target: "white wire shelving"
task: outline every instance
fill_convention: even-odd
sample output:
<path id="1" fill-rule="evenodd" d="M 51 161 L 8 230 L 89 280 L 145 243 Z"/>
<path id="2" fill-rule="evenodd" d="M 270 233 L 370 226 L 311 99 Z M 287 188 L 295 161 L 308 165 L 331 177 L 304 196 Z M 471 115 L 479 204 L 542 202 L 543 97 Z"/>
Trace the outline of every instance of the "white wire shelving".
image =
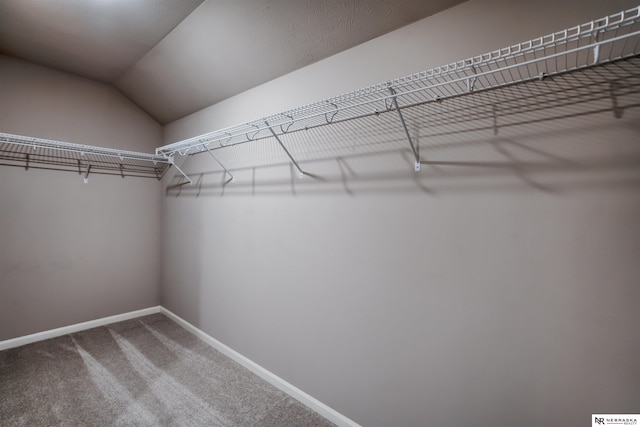
<path id="1" fill-rule="evenodd" d="M 0 133 L 0 165 L 15 166 L 20 166 L 26 169 L 32 168 L 71 171 L 79 173 L 87 183 L 90 174 L 105 174 L 127 176 L 161 178 L 170 166 L 172 160 L 160 155 L 86 145 L 4 133 Z"/>
<path id="2" fill-rule="evenodd" d="M 73 171 L 79 173 L 86 182 L 89 175 L 95 173 L 128 176 L 161 178 L 172 165 L 190 183 L 189 177 L 174 162 L 176 155 L 210 154 L 232 180 L 234 176 L 220 161 L 215 151 L 242 144 L 268 139 L 278 145 L 301 177 L 305 174 L 296 158 L 304 157 L 304 143 L 313 138 L 315 151 L 332 151 L 335 138 L 399 139 L 412 155 L 416 171 L 420 171 L 421 161 L 418 142 L 410 130 L 418 127 L 425 135 L 454 124 L 464 129 L 471 120 L 488 119 L 494 122 L 522 112 L 543 109 L 549 106 L 574 104 L 586 100 L 611 98 L 613 114 L 621 115 L 624 107 L 617 105 L 617 96 L 640 93 L 640 6 L 580 25 L 480 55 L 368 87 L 321 101 L 160 147 L 152 154 L 92 146 L 4 133 L 0 133 L 0 165 Z"/>
<path id="3" fill-rule="evenodd" d="M 616 68 L 624 71 L 625 78 L 639 77 L 640 35 L 640 6 L 541 37 L 452 63 L 375 85 L 294 109 L 187 139 L 157 148 L 156 154 L 172 160 L 176 154 L 191 155 L 207 152 L 221 165 L 226 173 L 232 176 L 214 154 L 216 150 L 265 139 L 274 139 L 286 154 L 302 178 L 304 171 L 284 143 L 298 140 L 288 136 L 324 126 L 366 128 L 372 117 L 385 117 L 384 122 L 397 127 L 397 132 L 403 134 L 415 160 L 415 170 L 419 172 L 421 161 L 418 149 L 407 126 L 406 117 L 414 117 L 431 104 L 436 111 L 429 118 L 429 127 L 436 127 L 456 120 L 461 123 L 479 112 L 469 111 L 462 102 L 457 112 L 450 107 L 457 102 L 449 102 L 444 114 L 438 114 L 436 107 L 448 101 L 470 97 L 489 98 L 493 90 L 548 80 L 572 74 L 579 75 L 595 67 L 611 68 L 611 64 L 627 63 Z M 495 103 L 484 101 L 490 114 L 496 114 Z M 588 88 L 590 80 L 577 78 L 578 83 Z M 610 94 L 615 92 L 615 83 L 612 79 Z M 190 183 L 188 176 L 178 169 Z"/>

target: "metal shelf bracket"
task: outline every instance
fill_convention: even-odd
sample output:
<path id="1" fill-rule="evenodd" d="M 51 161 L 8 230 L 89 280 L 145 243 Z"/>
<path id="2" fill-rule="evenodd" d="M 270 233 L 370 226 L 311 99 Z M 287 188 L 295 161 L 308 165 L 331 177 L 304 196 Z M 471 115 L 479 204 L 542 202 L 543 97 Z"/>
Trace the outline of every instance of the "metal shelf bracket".
<path id="1" fill-rule="evenodd" d="M 594 65 L 598 63 L 599 59 L 600 51 L 600 42 L 602 38 L 603 32 L 602 30 L 597 30 L 594 35 L 594 39 L 595 45 L 593 48 L 593 56 L 594 58 L 593 63 Z"/>
<path id="2" fill-rule="evenodd" d="M 388 88 L 392 96 L 392 101 L 395 108 L 409 144 L 412 150 L 415 162 L 414 166 L 414 170 L 418 173 L 421 169 L 421 167 L 419 155 L 408 131 L 404 118 L 397 102 L 396 91 L 391 87 Z"/>
<path id="3" fill-rule="evenodd" d="M 174 167 L 185 177 L 189 184 L 192 184 L 193 182 L 183 170 L 175 164 L 175 162 L 174 157 L 169 157 L 168 162 Z"/>
<path id="4" fill-rule="evenodd" d="M 211 156 L 223 169 L 228 176 L 229 174 L 230 179 L 229 182 L 233 182 L 235 179 L 234 177 L 229 171 L 213 153 L 208 147 L 207 144 L 203 144 L 202 146 Z"/>
<path id="5" fill-rule="evenodd" d="M 467 92 L 471 93 L 472 92 L 474 91 L 474 86 L 477 79 L 476 72 L 476 70 L 474 66 L 471 66 L 471 69 L 474 75 L 473 76 L 468 78 L 467 81 Z"/>
<path id="6" fill-rule="evenodd" d="M 290 159 L 295 167 L 298 171 L 298 176 L 301 180 L 304 176 L 304 173 L 296 161 L 287 149 L 281 140 L 273 129 L 268 122 L 268 121 L 265 120 L 265 124 L 271 132 L 273 136 Z"/>
<path id="7" fill-rule="evenodd" d="M 87 184 L 88 182 L 88 178 L 91 168 L 91 164 L 88 163 L 87 166 L 87 168 L 83 176 L 83 180 L 84 184 Z"/>

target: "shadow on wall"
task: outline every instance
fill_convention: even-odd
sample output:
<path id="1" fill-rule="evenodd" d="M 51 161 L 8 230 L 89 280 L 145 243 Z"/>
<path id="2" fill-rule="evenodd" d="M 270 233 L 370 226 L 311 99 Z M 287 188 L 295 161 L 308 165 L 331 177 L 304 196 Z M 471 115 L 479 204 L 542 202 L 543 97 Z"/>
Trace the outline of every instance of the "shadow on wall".
<path id="1" fill-rule="evenodd" d="M 180 174 L 175 175 L 166 190 L 167 196 L 184 197 L 279 194 L 288 195 L 343 193 L 352 196 L 365 193 L 416 192 L 433 195 L 454 191 L 517 190 L 527 189 L 552 193 L 559 193 L 575 189 L 626 185 L 637 188 L 639 178 L 637 172 L 640 162 L 639 125 L 640 87 L 640 57 L 600 67 L 458 97 L 415 105 L 402 110 L 407 128 L 420 156 L 421 172 L 414 172 L 414 156 L 396 113 L 392 110 L 357 119 L 291 133 L 281 137 L 283 143 L 305 172 L 303 179 L 275 139 L 271 138 L 217 150 L 216 156 L 234 175 L 234 181 L 207 155 L 190 155 L 183 167 L 194 181 L 190 186 Z"/>

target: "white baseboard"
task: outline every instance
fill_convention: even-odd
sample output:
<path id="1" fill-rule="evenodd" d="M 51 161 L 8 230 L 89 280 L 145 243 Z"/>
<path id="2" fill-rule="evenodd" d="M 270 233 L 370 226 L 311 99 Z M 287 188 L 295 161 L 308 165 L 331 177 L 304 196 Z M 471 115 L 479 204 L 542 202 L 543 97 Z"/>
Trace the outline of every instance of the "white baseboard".
<path id="1" fill-rule="evenodd" d="M 201 339 L 206 343 L 295 399 L 337 425 L 343 427 L 361 427 L 357 423 L 321 402 L 234 350 L 217 340 L 165 308 L 160 306 L 148 308 L 94 320 L 58 328 L 8 340 L 0 341 L 0 351 L 22 346 L 28 344 L 77 332 L 118 322 L 157 313 L 162 313 Z"/>
<path id="2" fill-rule="evenodd" d="M 234 350 L 212 337 L 162 306 L 159 311 L 171 319 L 217 350 L 246 368 L 263 379 L 337 425 L 343 427 L 360 427 L 360 425 L 306 393 Z"/>
<path id="3" fill-rule="evenodd" d="M 148 308 L 111 316 L 89 321 L 66 326 L 50 330 L 32 334 L 7 340 L 0 341 L 0 351 L 13 348 L 18 347 L 35 342 L 57 337 L 89 329 L 114 323 L 160 312 L 162 307 L 156 306 Z"/>

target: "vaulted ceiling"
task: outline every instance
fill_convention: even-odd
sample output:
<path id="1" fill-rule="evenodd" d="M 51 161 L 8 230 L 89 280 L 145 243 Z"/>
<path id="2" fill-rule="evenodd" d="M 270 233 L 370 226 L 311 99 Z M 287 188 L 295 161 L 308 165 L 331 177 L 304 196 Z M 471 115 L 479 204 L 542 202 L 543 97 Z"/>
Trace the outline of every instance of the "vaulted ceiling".
<path id="1" fill-rule="evenodd" d="M 1 0 L 0 5 L 0 53 L 97 80 L 113 85 L 162 124 L 167 123 L 263 83 L 455 5 L 463 0 L 57 0 Z"/>

